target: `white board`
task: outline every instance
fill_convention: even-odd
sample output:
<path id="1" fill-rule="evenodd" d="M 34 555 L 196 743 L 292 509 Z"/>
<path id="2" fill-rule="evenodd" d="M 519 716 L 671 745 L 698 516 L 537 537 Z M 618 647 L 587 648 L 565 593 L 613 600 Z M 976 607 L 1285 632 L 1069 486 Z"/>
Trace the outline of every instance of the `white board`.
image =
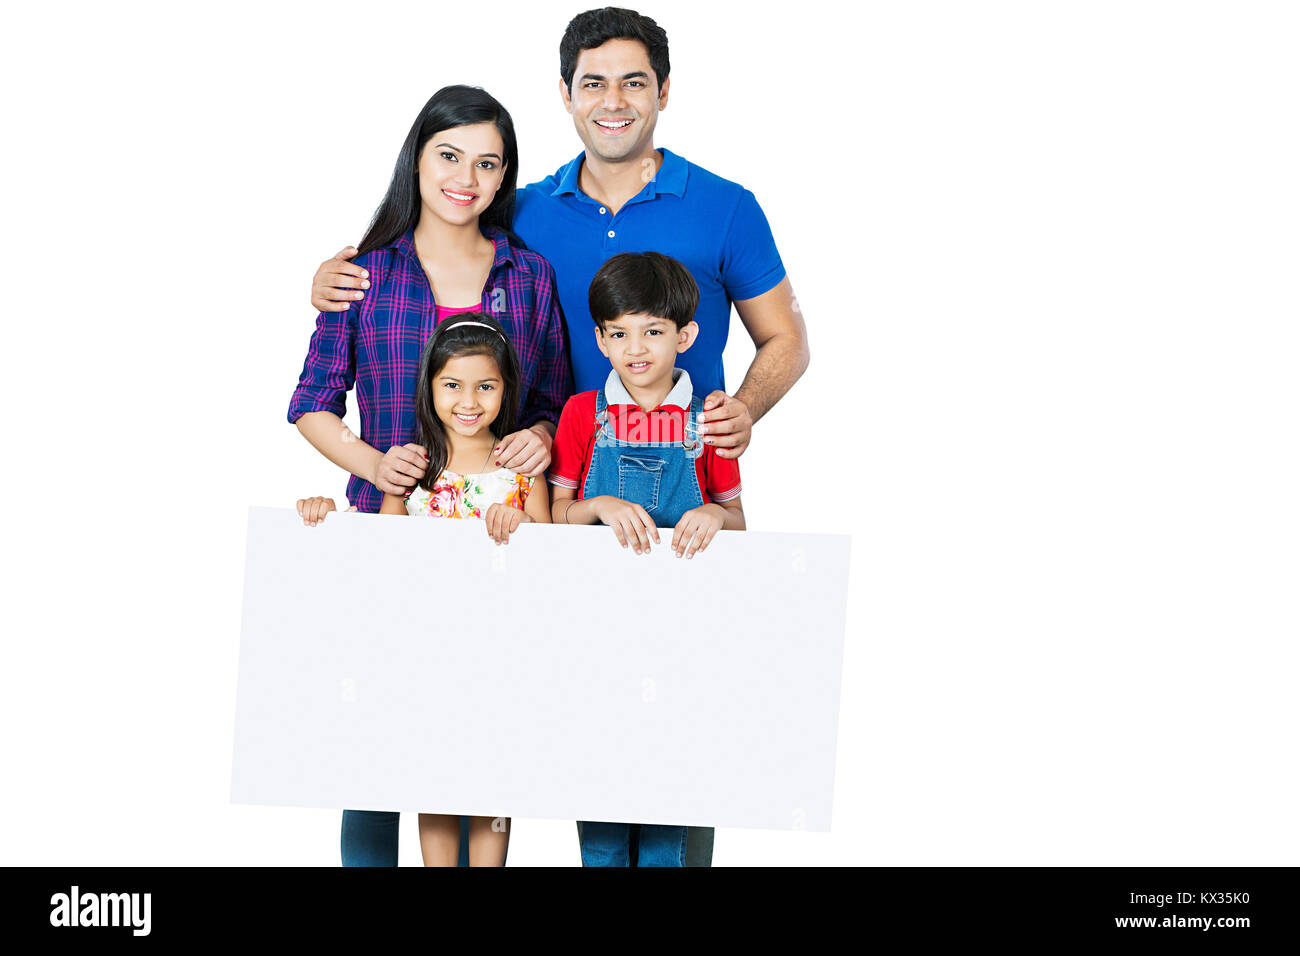
<path id="1" fill-rule="evenodd" d="M 706 551 L 689 560 L 672 555 L 669 529 L 649 556 L 621 549 L 608 527 L 523 525 L 504 547 L 492 544 L 481 521 L 421 520 L 337 512 L 316 528 L 305 527 L 293 509 L 250 508 L 232 786 L 235 803 L 824 831 L 830 828 L 849 552 L 849 537 L 721 531 Z"/>

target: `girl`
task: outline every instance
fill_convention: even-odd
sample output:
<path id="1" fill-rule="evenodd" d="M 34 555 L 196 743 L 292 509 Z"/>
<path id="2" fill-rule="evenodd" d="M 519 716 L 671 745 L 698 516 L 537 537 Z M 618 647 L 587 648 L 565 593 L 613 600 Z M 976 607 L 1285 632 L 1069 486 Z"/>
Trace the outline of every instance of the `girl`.
<path id="1" fill-rule="evenodd" d="M 550 523 L 550 508 L 545 483 L 503 467 L 492 467 L 494 447 L 513 430 L 519 383 L 517 360 L 500 324 L 480 313 L 466 312 L 439 326 L 425 347 L 420 363 L 415 401 L 418 444 L 427 449 L 425 476 L 406 494 L 384 493 L 380 514 L 483 519 L 489 536 L 498 544 L 507 544 L 510 535 L 524 522 Z M 460 825 L 458 816 L 420 813 L 419 826 L 422 855 L 426 866 L 456 866 L 460 842 Z M 503 866 L 508 842 L 509 819 L 495 825 L 492 817 L 472 817 L 469 823 L 469 866 Z M 300 499 L 297 507 L 306 524 L 315 525 L 336 507 L 331 498 Z"/>
<path id="2" fill-rule="evenodd" d="M 488 312 L 499 322 L 519 356 L 517 405 L 509 409 L 518 426 L 502 432 L 490 462 L 524 475 L 539 476 L 549 463 L 554 424 L 573 387 L 554 273 L 544 258 L 524 248 L 511 232 L 519 155 L 512 120 L 502 105 L 486 92 L 470 86 L 450 86 L 438 91 L 424 106 L 403 142 L 388 190 L 362 242 L 356 264 L 365 271 L 366 296 L 339 312 L 321 312 L 287 418 L 321 454 L 350 473 L 347 494 L 351 506 L 363 512 L 377 513 L 386 494 L 402 499 L 426 478 L 429 450 L 411 439 L 416 430 L 415 387 L 423 346 L 451 313 Z M 396 812 L 344 810 L 340 846 L 344 866 L 397 865 L 399 816 Z M 355 386 L 360 415 L 360 436 L 344 425 L 347 393 Z M 483 471 L 482 456 L 463 468 Z"/>

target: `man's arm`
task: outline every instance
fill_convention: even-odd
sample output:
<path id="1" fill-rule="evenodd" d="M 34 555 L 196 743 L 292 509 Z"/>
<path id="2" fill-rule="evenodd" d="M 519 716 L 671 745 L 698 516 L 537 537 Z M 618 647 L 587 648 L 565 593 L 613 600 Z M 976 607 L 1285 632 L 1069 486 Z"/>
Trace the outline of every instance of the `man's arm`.
<path id="1" fill-rule="evenodd" d="M 755 298 L 735 302 L 737 312 L 755 344 L 757 352 L 735 397 L 745 404 L 753 421 L 758 421 L 786 394 L 807 368 L 810 360 L 806 326 L 787 275 L 776 287 Z"/>
<path id="2" fill-rule="evenodd" d="M 752 298 L 735 302 L 737 312 L 755 344 L 757 352 L 740 387 L 732 397 L 721 391 L 712 392 L 705 400 L 700 421 L 711 423 L 700 428 L 701 433 L 708 435 L 722 458 L 738 458 L 749 442 L 751 426 L 770 410 L 789 390 L 808 367 L 809 349 L 806 326 L 787 276 L 767 292 Z"/>

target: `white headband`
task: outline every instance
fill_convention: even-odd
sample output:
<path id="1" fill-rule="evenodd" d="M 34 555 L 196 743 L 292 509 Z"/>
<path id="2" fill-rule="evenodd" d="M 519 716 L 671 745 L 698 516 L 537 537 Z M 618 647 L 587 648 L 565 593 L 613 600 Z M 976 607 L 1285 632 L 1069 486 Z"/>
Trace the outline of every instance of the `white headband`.
<path id="1" fill-rule="evenodd" d="M 470 320 L 463 320 L 441 327 L 440 331 L 444 331 L 461 326 L 476 326 L 486 328 L 495 332 L 506 342 L 505 336 L 491 326 L 481 322 Z"/>

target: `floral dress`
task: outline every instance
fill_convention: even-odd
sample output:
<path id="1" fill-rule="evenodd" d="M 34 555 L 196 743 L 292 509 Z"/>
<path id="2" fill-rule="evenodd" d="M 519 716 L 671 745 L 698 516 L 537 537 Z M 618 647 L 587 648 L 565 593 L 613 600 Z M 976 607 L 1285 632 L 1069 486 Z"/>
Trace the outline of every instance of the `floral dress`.
<path id="1" fill-rule="evenodd" d="M 485 518 L 491 504 L 500 503 L 522 511 L 535 479 L 518 474 L 509 469 L 501 468 L 493 472 L 462 475 L 445 468 L 435 481 L 433 492 L 428 492 L 418 485 L 404 497 L 408 515 L 458 518 Z"/>

